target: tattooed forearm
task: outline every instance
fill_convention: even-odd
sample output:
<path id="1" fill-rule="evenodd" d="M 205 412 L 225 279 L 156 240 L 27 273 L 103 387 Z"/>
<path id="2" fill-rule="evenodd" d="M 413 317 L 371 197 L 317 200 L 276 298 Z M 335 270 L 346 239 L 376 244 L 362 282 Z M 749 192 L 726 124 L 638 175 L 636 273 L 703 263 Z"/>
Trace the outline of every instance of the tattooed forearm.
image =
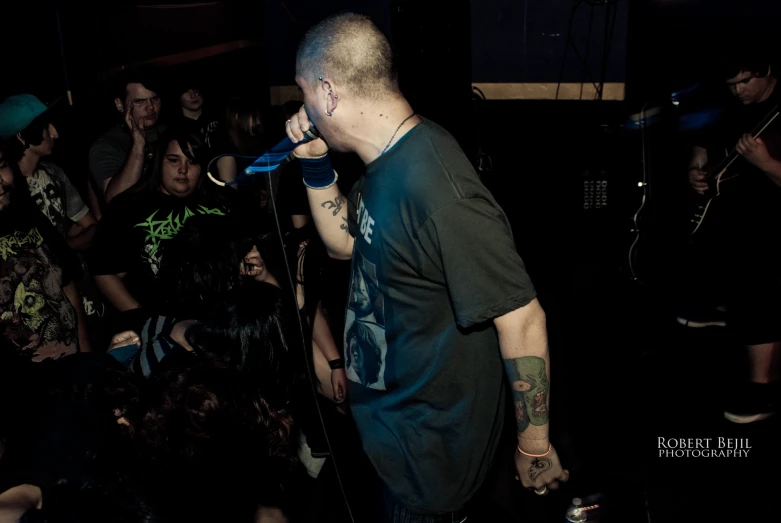
<path id="1" fill-rule="evenodd" d="M 545 425 L 548 421 L 548 402 L 549 383 L 544 359 L 534 356 L 528 356 L 514 359 L 503 359 L 507 375 L 511 385 L 515 406 L 518 433 L 526 430 L 530 424 L 537 426 Z"/>
<path id="2" fill-rule="evenodd" d="M 333 200 L 328 200 L 320 204 L 322 208 L 332 211 L 333 216 L 337 216 L 341 211 L 343 207 L 345 200 L 343 196 L 339 195 Z"/>

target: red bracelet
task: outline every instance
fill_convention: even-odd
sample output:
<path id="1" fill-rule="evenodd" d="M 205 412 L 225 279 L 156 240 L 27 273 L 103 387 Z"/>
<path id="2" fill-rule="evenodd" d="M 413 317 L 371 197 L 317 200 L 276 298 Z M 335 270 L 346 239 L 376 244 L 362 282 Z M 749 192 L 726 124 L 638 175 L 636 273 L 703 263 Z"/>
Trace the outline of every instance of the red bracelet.
<path id="1" fill-rule="evenodd" d="M 551 442 L 550 444 L 549 442 L 549 446 L 546 452 L 542 454 L 530 454 L 525 452 L 521 449 L 519 445 L 517 447 L 518 451 L 523 455 L 529 457 L 533 457 L 537 458 L 546 456 L 551 452 L 552 448 Z"/>

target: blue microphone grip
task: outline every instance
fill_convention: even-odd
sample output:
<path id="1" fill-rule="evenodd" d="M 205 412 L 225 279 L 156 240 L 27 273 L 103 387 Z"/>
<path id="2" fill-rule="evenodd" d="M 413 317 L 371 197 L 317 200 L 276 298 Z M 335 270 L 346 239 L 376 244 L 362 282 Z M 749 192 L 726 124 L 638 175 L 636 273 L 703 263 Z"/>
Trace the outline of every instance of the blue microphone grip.
<path id="1" fill-rule="evenodd" d="M 305 134 L 304 139 L 294 144 L 291 139 L 287 136 L 261 156 L 256 159 L 245 171 L 246 174 L 269 172 L 275 170 L 290 154 L 298 146 L 316 139 L 320 137 L 318 131 L 312 126 Z"/>

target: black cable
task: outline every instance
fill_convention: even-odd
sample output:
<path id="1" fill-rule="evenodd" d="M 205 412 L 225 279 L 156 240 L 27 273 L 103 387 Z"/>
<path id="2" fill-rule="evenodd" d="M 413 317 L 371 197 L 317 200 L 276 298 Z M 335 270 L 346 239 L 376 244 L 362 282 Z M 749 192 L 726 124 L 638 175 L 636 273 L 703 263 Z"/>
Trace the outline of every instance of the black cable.
<path id="1" fill-rule="evenodd" d="M 584 82 L 586 73 L 589 69 L 588 59 L 589 60 L 593 28 L 594 12 L 595 5 L 591 5 L 590 10 L 589 22 L 587 34 L 585 57 L 581 78 L 581 84 L 580 89 L 579 100 L 582 100 Z"/>
<path id="2" fill-rule="evenodd" d="M 581 0 L 574 0 L 571 10 L 568 25 L 565 48 L 562 59 L 556 92 L 555 99 L 558 100 L 561 85 L 563 80 L 567 57 L 570 43 L 572 28 L 574 24 L 574 17 Z"/>
<path id="3" fill-rule="evenodd" d="M 600 84 L 596 99 L 602 100 L 604 95 L 604 87 L 606 79 L 608 63 L 612 48 L 615 32 L 615 27 L 617 18 L 618 4 L 618 0 L 611 0 L 607 6 L 607 11 L 605 23 L 605 33 L 603 45 L 603 49 L 602 66 L 600 76 Z M 612 11 L 612 21 L 611 18 L 611 9 Z"/>
<path id="4" fill-rule="evenodd" d="M 307 349 L 306 337 L 305 332 L 300 314 L 297 314 L 299 331 L 303 342 L 305 359 L 311 390 L 326 442 L 330 453 L 330 457 L 333 461 L 337 481 L 351 522 L 356 523 L 350 505 L 348 501 L 332 446 L 326 429 L 323 415 L 319 404 L 315 382 L 316 378 L 312 373 L 314 364 L 311 359 Z M 297 308 L 298 301 L 296 290 L 290 268 L 287 252 L 284 245 L 284 240 L 275 200 L 273 196 L 273 188 L 270 173 L 266 173 L 269 189 L 270 198 L 275 219 L 275 223 L 283 255 L 287 278 L 293 297 L 293 302 Z"/>
<path id="5" fill-rule="evenodd" d="M 571 45 L 571 47 L 576 57 L 583 66 L 586 67 L 586 76 L 588 77 L 588 81 L 593 85 L 595 89 L 599 89 L 595 79 L 591 75 L 590 71 L 587 69 L 587 65 L 582 56 L 578 50 L 577 46 L 572 38 L 572 30 L 574 23 L 574 19 L 578 8 L 583 0 L 574 0 L 569 20 L 565 49 L 560 70 L 559 78 L 557 84 L 555 99 L 558 99 L 561 85 L 563 80 L 567 57 Z"/>

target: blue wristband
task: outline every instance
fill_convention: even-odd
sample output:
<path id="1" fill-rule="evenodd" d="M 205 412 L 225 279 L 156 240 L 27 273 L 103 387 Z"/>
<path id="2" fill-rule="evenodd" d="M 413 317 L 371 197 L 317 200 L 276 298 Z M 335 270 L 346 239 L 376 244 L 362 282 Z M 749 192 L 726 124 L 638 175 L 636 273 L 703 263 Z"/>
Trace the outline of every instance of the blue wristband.
<path id="1" fill-rule="evenodd" d="M 295 155 L 301 164 L 304 184 L 308 187 L 314 189 L 324 189 L 334 185 L 338 177 L 335 172 L 332 165 L 328 154 L 315 158 L 302 158 Z"/>

